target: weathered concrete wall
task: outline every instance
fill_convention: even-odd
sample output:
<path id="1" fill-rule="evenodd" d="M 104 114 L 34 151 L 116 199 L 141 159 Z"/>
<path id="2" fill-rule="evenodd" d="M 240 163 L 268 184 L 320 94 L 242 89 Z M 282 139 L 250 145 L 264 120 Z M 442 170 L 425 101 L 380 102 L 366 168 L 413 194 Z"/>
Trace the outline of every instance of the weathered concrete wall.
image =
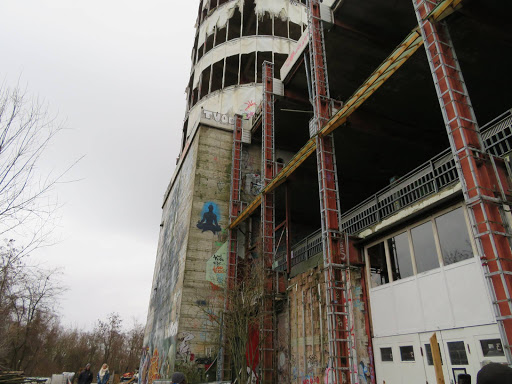
<path id="1" fill-rule="evenodd" d="M 185 268 L 185 261 L 192 206 L 192 196 L 194 192 L 194 176 L 196 167 L 197 147 L 197 142 L 192 144 L 184 160 L 181 170 L 175 179 L 168 197 L 163 208 L 162 221 L 150 302 L 149 307 L 144 342 L 147 352 L 142 361 L 141 372 L 148 375 L 148 381 L 160 377 L 167 377 L 173 368 L 177 342 L 178 321 L 179 317 L 183 282 L 183 272 Z"/>
<path id="2" fill-rule="evenodd" d="M 324 383 L 328 364 L 327 311 L 325 305 L 325 285 L 324 272 L 317 266 L 302 273 L 291 279 L 288 291 L 288 321 L 283 313 L 279 317 L 279 339 L 286 339 L 285 332 L 289 337 L 289 355 L 280 353 L 285 351 L 279 340 L 278 364 L 279 370 L 289 368 L 289 375 L 284 383 L 303 384 Z M 368 351 L 368 338 L 366 334 L 366 308 L 362 297 L 361 274 L 359 270 L 351 271 L 352 296 L 351 301 L 353 316 L 352 320 L 353 328 L 351 334 L 353 338 L 355 350 L 355 359 L 352 369 L 357 374 L 359 384 L 365 384 L 370 383 L 370 363 Z"/>
<path id="3" fill-rule="evenodd" d="M 177 362 L 197 363 L 201 366 L 212 362 L 216 355 L 218 348 L 219 336 L 217 318 L 218 311 L 214 303 L 224 285 L 226 270 L 227 232 L 226 228 L 229 221 L 229 205 L 231 170 L 232 144 L 233 138 L 232 132 L 201 126 L 198 135 L 198 151 L 194 179 L 194 190 L 192 198 L 192 213 L 188 228 L 189 233 L 178 335 Z"/>

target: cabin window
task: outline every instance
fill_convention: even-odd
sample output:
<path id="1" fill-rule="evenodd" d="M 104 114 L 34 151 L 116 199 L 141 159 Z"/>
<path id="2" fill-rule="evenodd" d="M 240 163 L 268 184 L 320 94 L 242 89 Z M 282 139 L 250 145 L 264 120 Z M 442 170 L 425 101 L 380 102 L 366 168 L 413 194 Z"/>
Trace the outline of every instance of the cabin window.
<path id="1" fill-rule="evenodd" d="M 409 244 L 408 233 L 404 232 L 387 240 L 388 242 L 388 247 L 390 254 L 391 268 L 393 279 L 393 281 L 409 277 L 414 275 L 410 249 Z"/>
<path id="2" fill-rule="evenodd" d="M 434 238 L 432 223 L 429 221 L 411 229 L 411 234 L 416 262 L 417 272 L 420 273 L 435 269 L 439 267 L 439 261 Z"/>
<path id="3" fill-rule="evenodd" d="M 452 365 L 468 365 L 468 360 L 466 352 L 465 343 L 462 341 L 458 341 L 454 342 L 449 342 L 447 343 L 450 360 Z"/>
<path id="4" fill-rule="evenodd" d="M 368 253 L 370 264 L 371 277 L 372 287 L 376 287 L 384 284 L 389 283 L 388 273 L 386 259 L 384 243 L 382 242 L 373 246 L 368 249 Z"/>
<path id="5" fill-rule="evenodd" d="M 499 339 L 489 339 L 485 340 L 481 340 L 480 342 L 484 358 L 485 357 L 493 357 L 504 356 L 504 352 L 501 340 Z"/>
<path id="6" fill-rule="evenodd" d="M 393 360 L 392 348 L 390 347 L 386 347 L 388 348 L 380 348 L 381 354 L 381 361 L 384 362 L 392 362 Z"/>
<path id="7" fill-rule="evenodd" d="M 400 349 L 401 361 L 408 362 L 414 362 L 415 360 L 414 350 L 413 346 L 401 346 Z"/>
<path id="8" fill-rule="evenodd" d="M 473 257 L 472 248 L 467 228 L 463 210 L 462 208 L 459 208 L 440 216 L 435 219 L 444 265 L 449 265 Z"/>

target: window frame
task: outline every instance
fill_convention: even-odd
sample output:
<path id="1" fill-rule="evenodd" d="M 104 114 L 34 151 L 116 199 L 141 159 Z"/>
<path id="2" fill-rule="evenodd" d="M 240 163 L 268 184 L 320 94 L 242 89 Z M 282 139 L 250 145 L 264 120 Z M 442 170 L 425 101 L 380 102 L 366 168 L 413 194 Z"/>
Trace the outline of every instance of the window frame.
<path id="1" fill-rule="evenodd" d="M 476 258 L 477 252 L 474 238 L 472 234 L 468 211 L 466 205 L 462 202 L 431 214 L 421 220 L 412 223 L 376 240 L 369 243 L 364 246 L 364 254 L 366 270 L 366 276 L 369 289 L 378 289 L 389 285 L 395 283 L 403 281 L 407 281 L 443 268 L 449 268 L 462 262 Z M 435 220 L 439 217 L 444 215 L 459 208 L 462 209 L 468 235 L 470 241 L 473 254 L 473 258 L 468 259 L 447 265 L 444 262 L 437 226 Z M 426 223 L 430 222 L 432 227 L 436 252 L 439 264 L 438 268 L 418 273 L 413 241 L 411 231 L 414 228 Z M 404 233 L 407 233 L 410 256 L 412 261 L 413 275 L 402 279 L 393 279 L 393 275 L 391 259 L 391 254 L 389 249 L 388 240 Z M 370 257 L 369 259 L 368 249 L 382 242 L 384 242 L 388 275 L 389 282 L 376 287 L 371 287 Z"/>

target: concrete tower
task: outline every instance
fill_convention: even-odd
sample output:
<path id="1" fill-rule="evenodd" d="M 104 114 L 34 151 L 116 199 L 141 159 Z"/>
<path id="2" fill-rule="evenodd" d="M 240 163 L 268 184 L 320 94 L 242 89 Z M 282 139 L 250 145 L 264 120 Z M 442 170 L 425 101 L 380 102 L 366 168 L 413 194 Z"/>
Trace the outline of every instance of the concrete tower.
<path id="1" fill-rule="evenodd" d="M 183 129 L 182 149 L 175 172 L 164 197 L 162 221 L 144 342 L 146 352 L 142 359 L 141 372 L 143 382 L 151 383 L 155 378 L 169 378 L 175 368 L 186 364 L 197 371 L 206 370 L 216 356 L 218 345 L 218 333 L 211 331 L 211 321 L 200 311 L 204 293 L 222 287 L 225 273 L 229 194 L 230 189 L 233 121 L 236 113 L 250 121 L 262 99 L 262 63 L 270 60 L 280 69 L 307 26 L 306 8 L 301 2 L 286 0 L 200 0 L 195 41 L 192 53 L 192 69 L 187 92 L 188 104 Z M 253 171 L 256 194 L 260 167 L 259 162 L 255 162 Z"/>

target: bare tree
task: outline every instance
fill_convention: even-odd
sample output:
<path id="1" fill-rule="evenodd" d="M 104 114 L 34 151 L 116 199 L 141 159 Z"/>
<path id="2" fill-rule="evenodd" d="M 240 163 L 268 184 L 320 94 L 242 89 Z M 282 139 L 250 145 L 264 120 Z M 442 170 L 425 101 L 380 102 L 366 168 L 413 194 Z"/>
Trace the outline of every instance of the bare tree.
<path id="1" fill-rule="evenodd" d="M 18 256 L 21 257 L 46 242 L 49 234 L 53 228 L 51 224 L 58 204 L 56 199 L 52 198 L 50 192 L 56 183 L 60 182 L 69 168 L 58 174 L 42 174 L 38 168 L 42 156 L 57 133 L 62 130 L 62 126 L 57 119 L 50 114 L 46 105 L 35 98 L 29 96 L 27 92 L 19 87 L 9 88 L 4 85 L 0 85 L 0 236 L 12 236 L 13 231 L 22 232 L 24 237 L 24 246 Z"/>
<path id="2" fill-rule="evenodd" d="M 261 343 L 259 332 L 262 310 L 264 273 L 259 263 L 247 263 L 239 268 L 237 278 L 233 285 L 232 289 L 217 290 L 209 291 L 207 297 L 204 296 L 204 289 L 202 295 L 198 294 L 196 302 L 201 304 L 196 307 L 211 320 L 211 331 L 222 329 L 223 344 L 228 358 L 224 363 L 224 368 L 231 370 L 231 379 L 239 383 L 247 383 L 251 378 L 252 372 L 247 371 L 249 367 L 255 367 L 259 359 L 259 348 Z M 183 369 L 184 364 L 180 364 L 178 369 Z M 227 302 L 227 309 L 223 307 Z"/>
<path id="3" fill-rule="evenodd" d="M 101 338 L 104 355 L 104 362 L 109 361 L 111 366 L 115 363 L 118 363 L 117 358 L 118 351 L 122 348 L 123 341 L 121 325 L 122 325 L 122 319 L 118 313 L 112 313 L 107 316 L 107 321 L 98 320 L 97 330 Z M 118 369 L 121 367 L 113 367 Z"/>
<path id="4" fill-rule="evenodd" d="M 16 280 L 7 286 L 5 296 L 8 307 L 6 336 L 9 350 L 8 361 L 9 367 L 16 370 L 23 370 L 30 366 L 38 356 L 41 345 L 40 341 L 51 327 L 52 322 L 56 319 L 55 309 L 58 296 L 63 292 L 63 288 L 56 279 L 57 270 L 46 270 L 39 267 L 23 266 L 16 276 Z"/>

